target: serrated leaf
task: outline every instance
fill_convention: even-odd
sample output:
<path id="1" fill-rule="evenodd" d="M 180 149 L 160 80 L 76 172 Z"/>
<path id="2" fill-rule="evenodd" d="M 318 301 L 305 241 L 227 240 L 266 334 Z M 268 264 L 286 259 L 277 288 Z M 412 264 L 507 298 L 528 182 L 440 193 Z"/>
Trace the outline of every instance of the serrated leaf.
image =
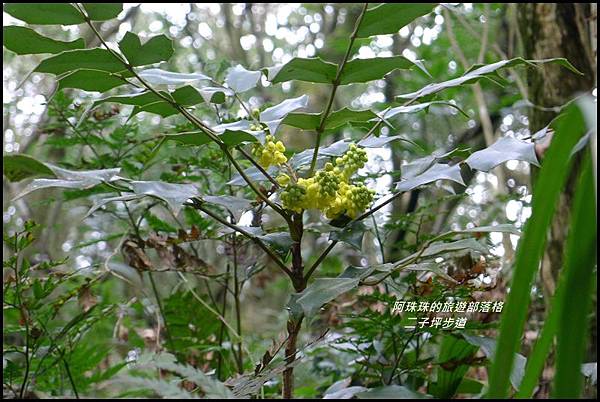
<path id="1" fill-rule="evenodd" d="M 288 254 L 294 242 L 290 236 L 289 232 L 285 231 L 286 232 L 280 232 L 270 233 L 263 235 L 257 237 L 274 248 L 279 255 L 283 257 Z"/>
<path id="2" fill-rule="evenodd" d="M 390 57 L 377 57 L 366 59 L 355 59 L 346 63 L 340 78 L 340 84 L 343 85 L 354 83 L 362 83 L 384 78 L 389 73 L 397 69 L 409 69 L 417 67 L 427 75 L 430 75 L 421 63 L 414 62 L 403 56 L 394 56 Z"/>
<path id="3" fill-rule="evenodd" d="M 85 20 L 79 11 L 70 4 L 66 3 L 9 3 L 4 5 L 4 11 L 13 17 L 23 21 L 29 24 L 48 25 L 72 25 L 84 23 Z"/>
<path id="4" fill-rule="evenodd" d="M 238 93 L 241 93 L 256 87 L 261 77 L 262 73 L 259 71 L 250 71 L 244 68 L 242 65 L 239 64 L 229 70 L 225 80 L 226 84 L 234 91 Z"/>
<path id="5" fill-rule="evenodd" d="M 309 99 L 307 95 L 303 95 L 296 98 L 287 99 L 276 105 L 266 109 L 260 113 L 259 120 L 267 125 L 271 134 L 275 134 L 284 118 L 291 112 L 298 109 L 307 107 Z"/>
<path id="6" fill-rule="evenodd" d="M 365 225 L 359 221 L 351 224 L 340 230 L 332 231 L 330 235 L 329 239 L 335 241 L 340 241 L 350 245 L 356 249 L 360 251 L 362 248 L 362 243 L 364 234 L 367 229 Z"/>
<path id="7" fill-rule="evenodd" d="M 201 73 L 179 73 L 162 70 L 157 68 L 143 70 L 137 74 L 150 84 L 167 85 L 182 85 L 204 80 L 211 80 L 211 78 Z"/>
<path id="8" fill-rule="evenodd" d="M 399 106 L 387 109 L 379 115 L 384 119 L 388 119 L 393 117 L 399 114 L 412 113 L 416 113 L 422 111 L 428 111 L 429 108 L 434 105 L 441 105 L 451 107 L 457 110 L 466 117 L 469 117 L 463 110 L 452 102 L 442 101 L 433 101 L 417 104 L 405 106 Z M 379 120 L 379 118 L 374 118 L 373 121 Z"/>
<path id="9" fill-rule="evenodd" d="M 130 201 L 141 198 L 141 195 L 129 193 L 120 196 L 112 197 L 102 198 L 94 202 L 92 206 L 84 216 L 83 219 L 84 219 L 91 215 L 96 211 L 105 205 L 112 202 L 121 201 L 125 202 L 126 201 Z"/>
<path id="10" fill-rule="evenodd" d="M 333 63 L 327 62 L 319 58 L 297 58 L 297 57 L 284 64 L 267 68 L 267 79 L 274 84 L 294 80 L 318 83 L 333 83 L 337 72 L 337 65 Z"/>
<path id="11" fill-rule="evenodd" d="M 448 159 L 457 156 L 461 156 L 468 155 L 469 149 L 460 148 L 456 148 L 448 152 L 444 153 L 437 151 L 432 154 L 422 158 L 417 159 L 401 166 L 402 176 L 406 179 L 414 177 L 424 172 L 437 162 L 444 159 Z"/>
<path id="12" fill-rule="evenodd" d="M 434 396 L 438 398 L 450 398 L 454 396 L 463 378 L 470 366 L 465 361 L 474 356 L 478 349 L 476 346 L 470 344 L 463 339 L 452 335 L 448 335 L 443 338 L 438 359 L 439 365 L 437 371 L 437 382 L 429 384 L 428 391 Z"/>
<path id="13" fill-rule="evenodd" d="M 486 254 L 489 252 L 488 249 L 479 242 L 472 238 L 468 238 L 450 242 L 434 242 L 422 252 L 421 257 L 430 257 L 439 254 L 453 251 L 462 250 L 466 249 L 476 251 L 482 254 Z"/>
<path id="14" fill-rule="evenodd" d="M 168 61 L 172 56 L 174 51 L 171 39 L 164 35 L 160 35 L 154 36 L 142 44 L 140 38 L 135 34 L 127 31 L 123 38 L 119 43 L 119 48 L 132 66 L 140 66 L 157 63 L 164 61 Z"/>
<path id="15" fill-rule="evenodd" d="M 79 69 L 59 79 L 59 89 L 73 88 L 96 92 L 104 92 L 122 85 L 126 84 L 127 82 L 108 72 L 98 70 L 86 69 Z"/>
<path id="16" fill-rule="evenodd" d="M 399 135 L 394 136 L 388 136 L 374 137 L 372 136 L 365 139 L 359 141 L 357 145 L 367 148 L 378 148 L 382 147 L 390 142 L 398 140 L 412 142 Z"/>
<path id="17" fill-rule="evenodd" d="M 80 49 L 85 48 L 85 41 L 81 38 L 69 42 L 61 41 L 46 37 L 27 27 L 19 26 L 3 26 L 3 45 L 8 49 L 20 55 L 31 54 L 42 54 L 49 53 L 54 54 L 69 50 Z"/>
<path id="18" fill-rule="evenodd" d="M 14 182 L 22 180 L 29 177 L 39 176 L 52 177 L 56 177 L 53 171 L 45 164 L 28 155 L 19 154 L 15 155 L 8 155 L 3 157 L 3 174 L 9 181 Z"/>
<path id="19" fill-rule="evenodd" d="M 94 21 L 103 21 L 115 18 L 123 11 L 123 7 L 122 3 L 82 3 L 85 10 L 89 18 Z"/>
<path id="20" fill-rule="evenodd" d="M 92 187 L 105 181 L 111 181 L 119 179 L 117 175 L 120 171 L 120 168 L 105 169 L 101 170 L 78 171 L 74 171 L 61 168 L 48 163 L 43 164 L 50 169 L 54 174 L 57 179 L 35 179 L 25 187 L 25 189 L 18 195 L 14 199 L 20 198 L 33 191 L 44 188 L 51 188 L 55 187 L 66 188 L 87 189 Z"/>
<path id="21" fill-rule="evenodd" d="M 227 97 L 234 96 L 234 92 L 228 88 L 220 87 L 204 87 L 200 89 L 200 93 L 206 103 L 210 103 L 221 104 L 225 102 Z"/>
<path id="22" fill-rule="evenodd" d="M 497 71 L 503 68 L 513 67 L 519 65 L 527 65 L 534 66 L 546 63 L 557 63 L 576 73 L 581 74 L 578 70 L 573 67 L 565 58 L 559 58 L 539 60 L 526 60 L 522 58 L 512 58 L 514 59 L 504 60 L 470 69 L 461 76 L 450 80 L 439 83 L 433 83 L 428 85 L 417 91 L 410 93 L 397 96 L 404 99 L 417 99 L 435 94 L 446 89 L 468 84 L 474 83 L 482 79 L 494 77 L 499 78 Z"/>
<path id="23" fill-rule="evenodd" d="M 357 32 L 357 38 L 363 38 L 377 35 L 390 34 L 394 34 L 414 20 L 419 17 L 430 13 L 436 5 L 435 3 L 414 3 L 410 4 L 396 3 L 385 3 L 367 10 Z"/>
<path id="24" fill-rule="evenodd" d="M 458 282 L 448 275 L 445 271 L 438 263 L 432 262 L 421 262 L 423 263 L 409 265 L 403 268 L 403 270 L 412 271 L 425 271 L 432 272 L 448 281 L 452 283 L 456 283 Z"/>
<path id="25" fill-rule="evenodd" d="M 440 180 L 451 180 L 465 186 L 465 184 L 462 178 L 461 172 L 459 164 L 451 165 L 438 163 L 432 166 L 421 174 L 409 178 L 398 183 L 396 187 L 397 190 L 403 192 L 409 191 L 419 186 Z"/>
<path id="26" fill-rule="evenodd" d="M 327 119 L 325 123 L 325 130 L 334 130 L 345 125 L 345 124 L 353 122 L 366 122 L 378 116 L 374 112 L 368 109 L 364 110 L 353 110 L 348 108 L 344 108 L 339 110 L 332 112 Z M 282 123 L 291 126 L 305 130 L 311 130 L 316 131 L 320 123 L 322 113 L 291 113 L 286 116 Z"/>
<path id="27" fill-rule="evenodd" d="M 199 195 L 195 186 L 190 184 L 179 184 L 156 181 L 132 181 L 131 184 L 133 192 L 137 194 L 141 194 L 158 198 L 165 201 L 176 216 L 183 207 L 183 204 L 190 198 Z"/>
<path id="28" fill-rule="evenodd" d="M 41 61 L 34 71 L 42 73 L 49 73 L 57 75 L 80 69 L 98 70 L 108 72 L 118 72 L 125 71 L 126 67 L 119 61 L 106 49 L 97 48 L 91 49 L 78 49 L 63 52 L 45 59 Z"/>
<path id="29" fill-rule="evenodd" d="M 191 132 L 186 132 L 170 134 L 166 134 L 165 137 L 168 140 L 174 140 L 187 145 L 193 145 L 198 146 L 206 144 L 212 141 L 206 133 L 201 131 L 195 131 Z M 257 138 L 253 135 L 242 131 L 236 131 L 226 130 L 219 135 L 220 139 L 228 146 L 234 146 L 246 142 L 256 142 Z"/>
<path id="30" fill-rule="evenodd" d="M 360 278 L 318 278 L 301 293 L 299 298 L 296 301 L 302 308 L 306 316 L 311 316 L 317 312 L 322 305 L 331 301 L 340 295 L 354 288 L 358 285 Z"/>
<path id="31" fill-rule="evenodd" d="M 294 98 L 287 99 L 276 105 L 266 109 L 260 113 L 260 122 L 267 122 L 281 119 L 291 112 L 300 108 L 307 107 L 309 99 L 307 95 L 302 95 L 302 96 Z"/>
<path id="32" fill-rule="evenodd" d="M 482 150 L 475 152 L 468 157 L 465 161 L 471 168 L 486 172 L 503 163 L 510 160 L 514 160 L 525 161 L 536 166 L 540 166 L 535 152 L 535 144 L 530 142 L 519 140 L 512 137 L 502 137 L 492 145 Z"/>

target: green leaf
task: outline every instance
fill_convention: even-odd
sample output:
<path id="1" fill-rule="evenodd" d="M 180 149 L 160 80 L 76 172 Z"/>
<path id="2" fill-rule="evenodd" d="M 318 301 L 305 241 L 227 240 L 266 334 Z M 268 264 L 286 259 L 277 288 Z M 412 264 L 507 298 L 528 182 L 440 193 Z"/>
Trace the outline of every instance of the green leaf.
<path id="1" fill-rule="evenodd" d="M 9 181 L 14 182 L 22 180 L 29 177 L 39 176 L 50 177 L 56 177 L 53 171 L 45 164 L 27 155 L 21 154 L 9 155 L 3 157 L 3 174 Z"/>
<path id="2" fill-rule="evenodd" d="M 208 135 L 201 131 L 195 131 L 191 132 L 186 132 L 171 134 L 166 134 L 165 136 L 167 140 L 174 140 L 187 145 L 193 145 L 198 146 L 206 144 L 212 141 Z M 224 143 L 229 146 L 234 146 L 246 142 L 257 142 L 256 137 L 243 131 L 233 131 L 227 130 L 220 134 L 219 136 Z"/>
<path id="3" fill-rule="evenodd" d="M 368 9 L 365 14 L 357 32 L 357 38 L 363 38 L 376 35 L 390 34 L 394 34 L 414 20 L 419 17 L 430 13 L 436 4 L 434 3 L 415 3 L 411 4 L 395 3 L 385 3 L 378 6 Z"/>
<path id="4" fill-rule="evenodd" d="M 469 116 L 459 107 L 455 104 L 451 102 L 443 101 L 430 101 L 432 102 L 427 102 L 405 106 L 399 106 L 387 109 L 379 115 L 385 119 L 389 119 L 399 114 L 410 113 L 414 113 L 422 111 L 428 112 L 430 107 L 433 105 L 439 105 L 451 107 L 459 111 L 465 117 L 469 118 Z M 380 120 L 377 118 L 373 120 Z"/>
<path id="5" fill-rule="evenodd" d="M 85 10 L 89 18 L 94 21 L 103 21 L 115 18 L 123 11 L 123 7 L 122 3 L 82 3 Z"/>
<path id="6" fill-rule="evenodd" d="M 193 73 L 189 74 L 172 72 L 163 70 L 156 68 L 144 70 L 138 73 L 141 78 L 151 84 L 166 85 L 180 85 L 187 84 L 198 81 L 211 80 L 211 78 L 201 73 Z"/>
<path id="7" fill-rule="evenodd" d="M 402 56 L 394 56 L 392 57 L 377 57 L 366 59 L 355 59 L 346 63 L 340 78 L 340 84 L 343 85 L 354 83 L 362 83 L 384 78 L 388 73 L 397 69 L 410 69 L 414 67 L 418 67 L 422 71 L 429 76 L 429 74 L 422 64 L 418 62 L 414 62 Z"/>
<path id="8" fill-rule="evenodd" d="M 451 242 L 435 242 L 425 249 L 421 255 L 423 257 L 428 257 L 447 252 L 452 251 L 462 250 L 466 249 L 476 251 L 482 254 L 488 254 L 488 249 L 479 242 L 471 237 L 467 239 L 463 239 Z"/>
<path id="9" fill-rule="evenodd" d="M 526 60 L 522 58 L 512 58 L 514 59 L 504 60 L 483 66 L 479 65 L 474 66 L 461 76 L 450 80 L 439 83 L 433 83 L 428 85 L 417 91 L 410 93 L 397 96 L 404 99 L 417 99 L 430 96 L 446 89 L 474 83 L 482 79 L 488 79 L 497 80 L 501 79 L 497 72 L 499 69 L 523 65 L 535 66 L 547 63 L 556 63 L 561 65 L 575 73 L 582 74 L 564 58 L 558 58 L 538 60 Z"/>
<path id="10" fill-rule="evenodd" d="M 278 128 L 287 115 L 293 111 L 298 109 L 307 107 L 309 98 L 306 94 L 298 97 L 287 99 L 276 105 L 266 109 L 260 113 L 259 120 L 267 125 L 271 133 L 274 134 L 277 132 Z"/>
<path id="11" fill-rule="evenodd" d="M 398 191 L 404 192 L 409 191 L 419 186 L 439 180 L 450 180 L 460 184 L 466 186 L 462 178 L 460 166 L 459 164 L 452 165 L 437 163 L 432 166 L 421 174 L 408 178 L 398 183 L 396 187 Z"/>
<path id="12" fill-rule="evenodd" d="M 127 32 L 119 43 L 119 48 L 132 66 L 140 66 L 157 63 L 164 61 L 168 61 L 172 56 L 174 51 L 171 39 L 164 35 L 157 35 L 149 39 L 142 45 L 139 37 L 135 33 Z"/>
<path id="13" fill-rule="evenodd" d="M 97 92 L 104 92 L 122 85 L 126 84 L 126 81 L 108 72 L 90 69 L 79 69 L 59 79 L 59 89 L 73 88 Z"/>
<path id="14" fill-rule="evenodd" d="M 592 187 L 585 188 L 587 177 L 581 176 L 577 189 L 576 198 L 573 208 L 570 229 L 570 234 L 567 240 L 564 265 L 560 271 L 560 275 L 555 293 L 552 299 L 550 310 L 546 318 L 540 334 L 529 357 L 522 382 L 517 397 L 528 398 L 532 396 L 545 362 L 551 350 L 553 340 L 557 333 L 560 319 L 567 315 L 560 310 L 570 307 L 572 298 L 580 298 L 585 291 L 581 286 L 586 287 L 587 282 L 581 282 L 575 291 L 567 290 L 568 282 L 573 280 L 575 276 L 586 275 L 582 272 L 571 274 L 571 270 L 589 271 L 589 264 L 596 259 L 595 254 L 595 247 L 590 251 L 590 240 L 596 236 L 595 231 L 591 232 L 592 226 L 596 226 L 596 220 L 590 217 L 596 214 L 594 210 L 590 210 L 582 205 L 583 201 L 580 194 L 593 191 Z M 577 309 L 585 313 L 579 302 L 575 300 Z M 574 316 L 580 319 L 579 312 L 571 312 Z M 580 327 L 576 327 L 578 332 L 584 334 Z M 581 335 L 576 334 L 575 340 Z M 581 344 L 584 344 L 584 340 L 580 339 Z M 592 251 L 594 255 L 587 255 Z M 570 386 L 567 392 L 571 393 Z M 585 280 L 591 282 L 591 278 Z"/>
<path id="15" fill-rule="evenodd" d="M 475 355 L 479 347 L 470 344 L 463 339 L 452 335 L 444 336 L 441 346 L 438 359 L 437 380 L 435 383 L 430 383 L 428 391 L 433 395 L 438 398 L 448 399 L 454 396 L 463 378 L 470 366 L 467 360 Z"/>
<path id="16" fill-rule="evenodd" d="M 71 25 L 84 23 L 85 19 L 77 9 L 68 3 L 9 3 L 4 5 L 4 11 L 13 17 L 23 21 L 29 24 L 50 25 L 56 24 L 65 25 Z"/>
<path id="17" fill-rule="evenodd" d="M 207 196 L 202 196 L 202 200 L 212 204 L 219 205 L 225 207 L 236 219 L 238 222 L 242 214 L 251 207 L 251 201 L 238 197 L 224 195 L 222 196 L 213 196 L 209 195 Z"/>
<path id="18" fill-rule="evenodd" d="M 239 64 L 229 70 L 225 80 L 226 84 L 234 91 L 238 93 L 241 93 L 256 87 L 261 77 L 262 73 L 259 71 L 251 71 L 247 70 Z"/>
<path id="19" fill-rule="evenodd" d="M 267 68 L 266 74 L 269 81 L 274 84 L 294 80 L 318 83 L 333 83 L 337 72 L 337 65 L 333 63 L 327 62 L 319 58 L 294 58 L 287 63 L 282 65 Z"/>
<path id="20" fill-rule="evenodd" d="M 362 243 L 365 231 L 367 230 L 366 226 L 360 221 L 351 224 L 340 230 L 332 231 L 330 235 L 329 239 L 333 241 L 340 241 L 350 245 L 354 248 L 360 251 L 362 248 Z"/>
<path id="21" fill-rule="evenodd" d="M 133 181 L 130 183 L 135 194 L 142 195 L 151 196 L 165 201 L 176 216 L 182 208 L 184 203 L 190 198 L 199 195 L 197 188 L 191 184 L 183 184 L 169 183 L 158 181 Z"/>
<path id="22" fill-rule="evenodd" d="M 302 292 L 296 302 L 301 305 L 306 316 L 310 316 L 316 313 L 322 305 L 329 302 L 344 293 L 354 288 L 358 285 L 360 278 L 318 278 Z"/>
<path id="23" fill-rule="evenodd" d="M 535 152 L 535 144 L 531 142 L 527 142 L 510 137 L 502 137 L 490 146 L 482 150 L 475 152 L 468 157 L 465 161 L 472 169 L 488 172 L 495 167 L 509 160 L 514 160 L 525 161 L 536 166 L 540 166 Z"/>
<path id="24" fill-rule="evenodd" d="M 228 96 L 234 96 L 234 92 L 228 88 L 220 87 L 204 87 L 200 89 L 200 93 L 206 103 L 223 104 Z"/>
<path id="25" fill-rule="evenodd" d="M 105 181 L 110 181 L 117 180 L 120 168 L 105 169 L 101 170 L 74 171 L 61 168 L 47 163 L 43 164 L 53 172 L 56 179 L 35 179 L 25 187 L 22 192 L 14 198 L 15 200 L 22 197 L 31 192 L 39 189 L 56 187 L 80 189 L 87 189 L 92 187 Z"/>
<path id="26" fill-rule="evenodd" d="M 85 48 L 85 43 L 82 38 L 69 42 L 60 41 L 46 37 L 29 28 L 21 26 L 3 26 L 3 45 L 8 49 L 20 55 L 30 54 L 59 53 L 66 50 L 81 49 Z"/>
<path id="27" fill-rule="evenodd" d="M 348 108 L 344 108 L 339 110 L 332 112 L 327 119 L 325 123 L 325 130 L 334 130 L 347 124 L 353 122 L 366 122 L 378 116 L 372 111 L 368 109 L 364 110 L 353 110 Z M 315 131 L 318 127 L 321 119 L 322 113 L 289 113 L 281 123 L 284 124 L 305 130 Z"/>
<path id="28" fill-rule="evenodd" d="M 596 182 L 593 175 L 591 159 L 586 155 L 584 167 L 579 180 L 571 213 L 572 215 L 566 247 L 566 255 L 564 266 L 561 270 L 561 274 L 565 276 L 564 283 L 565 290 L 561 295 L 558 320 L 556 356 L 556 371 L 552 396 L 556 398 L 580 398 L 583 384 L 580 368 L 585 358 L 589 321 L 588 317 L 591 305 L 596 262 L 597 258 L 597 229 L 596 198 L 590 195 L 596 190 Z M 568 294 L 568 300 L 564 297 Z"/>
<path id="29" fill-rule="evenodd" d="M 57 75 L 80 69 L 98 70 L 108 72 L 122 72 L 127 68 L 109 52 L 105 49 L 99 48 L 91 49 L 79 49 L 66 51 L 50 57 L 41 61 L 34 71 L 42 73 L 49 73 Z"/>
<path id="30" fill-rule="evenodd" d="M 468 342 L 473 345 L 480 347 L 481 349 L 488 358 L 493 361 L 496 348 L 496 340 L 492 338 L 481 336 L 471 335 L 462 333 L 463 338 Z M 515 352 L 513 368 L 510 375 L 510 381 L 513 387 L 518 391 L 522 381 L 527 360 L 523 355 L 516 353 Z"/>
<path id="31" fill-rule="evenodd" d="M 570 161 L 570 151 L 584 134 L 584 125 L 582 113 L 573 105 L 567 109 L 565 116 L 556 122 L 556 134 L 545 156 L 536 185 L 532 200 L 532 215 L 526 223 L 517 250 L 511 288 L 502 317 L 498 342 L 498 356 L 507 356 L 517 352 L 528 311 L 532 281 L 537 271 L 543 254 L 547 231 L 556 207 L 556 203 L 569 171 Z M 494 361 L 490 371 L 489 396 L 499 398 L 506 397 L 512 360 L 500 358 Z"/>
<path id="32" fill-rule="evenodd" d="M 289 253 L 292 246 L 294 242 L 290 236 L 289 232 L 285 231 L 286 232 L 280 232 L 270 233 L 263 235 L 257 236 L 257 237 L 271 246 L 281 257 L 285 257 Z"/>

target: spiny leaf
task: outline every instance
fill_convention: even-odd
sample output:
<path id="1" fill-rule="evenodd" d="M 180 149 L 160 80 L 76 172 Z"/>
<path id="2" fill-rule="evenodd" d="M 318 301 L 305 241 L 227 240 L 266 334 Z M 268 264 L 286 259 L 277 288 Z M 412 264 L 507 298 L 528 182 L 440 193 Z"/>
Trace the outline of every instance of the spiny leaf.
<path id="1" fill-rule="evenodd" d="M 294 58 L 287 63 L 282 65 L 271 67 L 266 69 L 267 79 L 274 84 L 294 80 L 311 82 L 316 83 L 332 83 L 335 78 L 337 70 L 337 65 L 329 62 L 326 62 L 319 58 Z"/>
<path id="2" fill-rule="evenodd" d="M 158 35 L 149 39 L 142 45 L 140 38 L 135 34 L 127 31 L 125 35 L 119 43 L 119 47 L 129 62 L 133 66 L 141 66 L 170 60 L 174 52 L 171 39 L 164 35 Z"/>
<path id="3" fill-rule="evenodd" d="M 471 168 L 486 172 L 503 163 L 510 160 L 518 160 L 528 162 L 536 166 L 540 166 L 535 153 L 535 147 L 534 143 L 519 140 L 512 137 L 502 137 L 492 145 L 482 150 L 475 152 L 468 157 L 465 161 Z"/>
<path id="4" fill-rule="evenodd" d="M 9 181 L 16 182 L 26 178 L 35 176 L 56 177 L 53 171 L 45 164 L 28 155 L 20 154 L 15 155 L 8 155 L 3 157 L 3 173 Z"/>
<path id="5" fill-rule="evenodd" d="M 497 80 L 501 77 L 497 73 L 498 69 L 513 67 L 519 65 L 524 65 L 535 66 L 547 63 L 556 63 L 562 65 L 575 73 L 582 74 L 564 58 L 558 58 L 538 60 L 526 60 L 522 58 L 515 58 L 481 66 L 479 65 L 471 68 L 461 76 L 450 80 L 439 83 L 433 83 L 428 85 L 417 91 L 410 93 L 397 96 L 406 99 L 417 99 L 435 94 L 446 89 L 459 86 L 466 84 L 471 84 L 485 78 Z"/>
<path id="6" fill-rule="evenodd" d="M 241 65 L 238 64 L 230 69 L 226 77 L 225 82 L 234 92 L 241 93 L 253 88 L 257 85 L 261 77 L 262 73 L 259 71 L 250 71 L 246 69 Z"/>
<path id="7" fill-rule="evenodd" d="M 368 9 L 365 14 L 357 32 L 357 38 L 363 38 L 377 35 L 394 34 L 414 20 L 419 17 L 430 13 L 436 4 L 434 3 L 415 3 L 411 4 L 395 3 L 385 3 L 378 6 Z"/>
<path id="8" fill-rule="evenodd" d="M 179 73 L 162 70 L 157 68 L 143 70 L 137 74 L 146 81 L 151 84 L 174 85 L 181 85 L 204 80 L 211 80 L 211 78 L 201 73 L 193 73 L 189 74 L 185 73 Z"/>
<path id="9" fill-rule="evenodd" d="M 393 56 L 391 57 L 377 57 L 366 59 L 355 59 L 348 62 L 345 66 L 340 78 L 340 84 L 343 85 L 354 83 L 362 83 L 384 78 L 388 73 L 397 69 L 409 69 L 417 67 L 427 75 L 430 75 L 421 63 L 412 61 L 403 56 Z"/>
<path id="10" fill-rule="evenodd" d="M 182 208 L 184 203 L 190 198 L 198 195 L 198 191 L 194 185 L 188 184 L 180 184 L 157 181 L 132 181 L 131 184 L 134 194 L 141 194 L 158 198 L 164 200 L 176 216 Z"/>
<path id="11" fill-rule="evenodd" d="M 103 21 L 115 18 L 123 11 L 123 7 L 122 3 L 82 3 L 85 10 L 89 18 L 94 21 Z"/>
<path id="12" fill-rule="evenodd" d="M 397 190 L 403 192 L 409 191 L 424 184 L 430 183 L 441 179 L 454 181 L 464 186 L 466 186 L 462 178 L 461 172 L 459 164 L 451 165 L 439 163 L 434 165 L 421 174 L 411 177 L 397 184 Z"/>

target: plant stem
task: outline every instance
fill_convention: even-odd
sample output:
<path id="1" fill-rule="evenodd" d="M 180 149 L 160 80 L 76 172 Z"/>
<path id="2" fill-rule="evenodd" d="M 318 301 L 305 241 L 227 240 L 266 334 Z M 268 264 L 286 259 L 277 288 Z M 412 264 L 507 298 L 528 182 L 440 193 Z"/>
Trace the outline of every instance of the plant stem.
<path id="1" fill-rule="evenodd" d="M 290 228 L 290 233 L 294 242 L 291 249 L 292 257 L 292 282 L 296 293 L 302 292 L 306 287 L 307 282 L 303 275 L 303 264 L 301 244 L 303 229 L 302 214 L 295 214 L 292 219 L 294 224 Z M 285 350 L 286 365 L 291 365 L 294 361 L 296 357 L 297 347 L 297 340 L 301 327 L 304 316 L 298 317 L 290 317 L 287 323 L 288 337 Z M 293 367 L 287 367 L 283 374 L 283 398 L 288 399 L 292 398 L 294 385 L 293 371 Z"/>
<path id="2" fill-rule="evenodd" d="M 237 331 L 239 336 L 237 345 L 238 347 L 237 359 L 238 371 L 239 374 L 243 374 L 243 364 L 242 341 L 242 337 L 240 296 L 240 287 L 238 277 L 237 251 L 236 236 L 235 231 L 232 235 L 233 261 L 233 265 L 234 271 L 233 270 L 234 281 L 234 295 L 236 318 L 236 325 Z"/>
<path id="3" fill-rule="evenodd" d="M 365 3 L 355 25 L 354 30 L 351 35 L 347 49 L 343 59 L 338 68 L 335 78 L 333 82 L 331 91 L 326 108 L 321 117 L 320 123 L 316 131 L 317 135 L 314 151 L 312 158 L 309 173 L 310 177 L 314 172 L 318 155 L 322 134 L 325 129 L 325 124 L 331 110 L 337 89 L 340 85 L 341 75 L 348 59 L 349 59 L 353 44 L 356 39 L 359 27 L 365 14 L 368 4 L 369 3 Z"/>

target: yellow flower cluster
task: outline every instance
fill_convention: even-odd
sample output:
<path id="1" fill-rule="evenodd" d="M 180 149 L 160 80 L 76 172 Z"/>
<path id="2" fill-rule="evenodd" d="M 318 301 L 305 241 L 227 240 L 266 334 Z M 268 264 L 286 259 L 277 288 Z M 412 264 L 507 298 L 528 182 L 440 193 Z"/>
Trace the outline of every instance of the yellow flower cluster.
<path id="1" fill-rule="evenodd" d="M 280 141 L 275 142 L 275 138 L 271 135 L 266 135 L 265 140 L 265 145 L 256 144 L 253 150 L 253 153 L 258 159 L 259 164 L 265 169 L 273 165 L 280 165 L 287 162 L 287 158 L 284 154 L 285 150 L 284 144 Z"/>
<path id="2" fill-rule="evenodd" d="M 290 178 L 286 175 L 281 175 L 277 178 L 279 183 L 286 186 L 281 195 L 284 208 L 296 212 L 300 212 L 305 209 L 319 209 L 325 213 L 328 218 L 332 219 L 344 213 L 351 218 L 356 217 L 371 204 L 375 193 L 362 184 L 355 185 L 350 183 L 350 178 L 358 169 L 362 168 L 368 159 L 365 151 L 354 144 L 351 144 L 348 151 L 341 157 L 336 159 L 335 166 L 331 163 L 327 163 L 323 169 L 319 171 L 312 177 L 306 179 L 301 178 L 295 183 L 289 183 Z"/>

